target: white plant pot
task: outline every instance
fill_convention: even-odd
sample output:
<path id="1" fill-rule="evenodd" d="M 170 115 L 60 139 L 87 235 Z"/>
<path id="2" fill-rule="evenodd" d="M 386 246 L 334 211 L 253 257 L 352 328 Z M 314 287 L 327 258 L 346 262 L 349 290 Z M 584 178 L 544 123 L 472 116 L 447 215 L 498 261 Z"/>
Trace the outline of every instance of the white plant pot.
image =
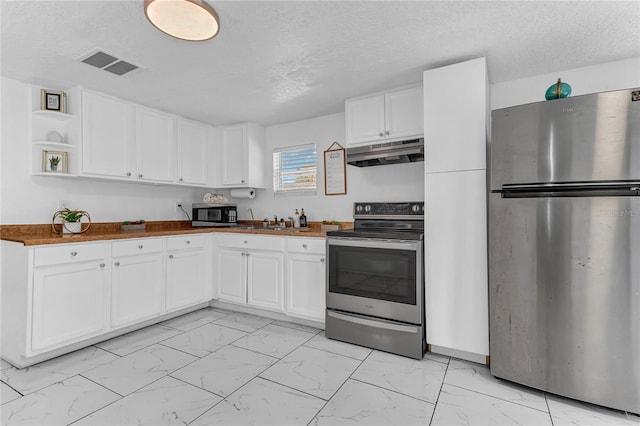
<path id="1" fill-rule="evenodd" d="M 82 227 L 82 223 L 80 222 L 63 222 L 63 228 L 62 230 L 63 234 L 77 234 L 81 233 Z"/>

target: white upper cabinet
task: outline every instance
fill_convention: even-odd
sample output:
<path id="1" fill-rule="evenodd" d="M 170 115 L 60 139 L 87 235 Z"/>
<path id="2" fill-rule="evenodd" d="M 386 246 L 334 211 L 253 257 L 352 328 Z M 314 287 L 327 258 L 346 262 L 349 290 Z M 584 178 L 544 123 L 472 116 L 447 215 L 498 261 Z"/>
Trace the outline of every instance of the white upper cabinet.
<path id="1" fill-rule="evenodd" d="M 83 90 L 82 101 L 82 174 L 89 176 L 130 180 L 145 182 L 202 186 L 207 185 L 209 151 L 210 127 L 204 124 L 184 119 L 162 112 L 132 104 L 109 96 Z"/>
<path id="2" fill-rule="evenodd" d="M 136 177 L 140 179 L 169 182 L 175 180 L 176 164 L 174 148 L 173 117 L 147 108 L 135 107 L 135 116 L 136 140 L 135 138 L 137 171 Z"/>
<path id="3" fill-rule="evenodd" d="M 345 105 L 346 133 L 346 146 L 355 146 L 376 143 L 383 143 L 422 137 L 423 133 L 423 95 L 422 86 L 415 86 L 375 95 L 346 100 Z"/>
<path id="4" fill-rule="evenodd" d="M 355 145 L 363 143 L 368 143 L 372 141 L 381 141 L 384 139 L 385 125 L 385 106 L 384 95 L 380 95 L 356 100 L 347 100 L 345 104 L 347 145 Z"/>
<path id="5" fill-rule="evenodd" d="M 385 135 L 388 140 L 408 139 L 420 137 L 424 134 L 423 115 L 423 91 L 421 86 L 415 87 L 388 93 L 385 97 Z"/>
<path id="6" fill-rule="evenodd" d="M 133 146 L 133 106 L 121 100 L 92 92 L 84 91 L 82 97 L 82 150 L 83 154 L 82 169 L 83 174 L 96 175 L 123 178 L 130 178 L 134 176 L 135 168 Z"/>
<path id="7" fill-rule="evenodd" d="M 209 127 L 199 123 L 179 118 L 176 120 L 177 134 L 177 148 L 178 170 L 177 179 L 179 183 L 190 184 L 198 184 L 205 185 L 207 182 L 208 149 L 209 141 Z"/>
<path id="8" fill-rule="evenodd" d="M 264 130 L 261 126 L 251 123 L 243 123 L 221 127 L 221 150 L 222 186 L 229 187 L 245 187 L 264 188 L 265 184 Z"/>
<path id="9" fill-rule="evenodd" d="M 486 128 L 488 109 L 487 75 L 485 58 L 477 59 L 427 71 L 423 74 L 424 88 L 424 128 L 425 150 L 425 172 L 432 173 L 450 171 L 477 170 L 486 168 Z"/>

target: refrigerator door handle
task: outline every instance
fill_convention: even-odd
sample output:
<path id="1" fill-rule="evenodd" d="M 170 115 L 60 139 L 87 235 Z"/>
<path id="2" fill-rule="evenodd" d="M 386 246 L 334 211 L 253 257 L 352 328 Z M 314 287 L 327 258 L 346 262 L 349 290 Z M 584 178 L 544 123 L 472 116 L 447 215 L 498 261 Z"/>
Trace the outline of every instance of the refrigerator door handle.
<path id="1" fill-rule="evenodd" d="M 504 189 L 500 192 L 503 198 L 544 198 L 567 197 L 606 197 L 629 196 L 640 196 L 640 187 L 633 185 L 627 185 L 620 187 L 585 187 L 579 188 L 575 187 L 571 188 L 516 188 Z"/>

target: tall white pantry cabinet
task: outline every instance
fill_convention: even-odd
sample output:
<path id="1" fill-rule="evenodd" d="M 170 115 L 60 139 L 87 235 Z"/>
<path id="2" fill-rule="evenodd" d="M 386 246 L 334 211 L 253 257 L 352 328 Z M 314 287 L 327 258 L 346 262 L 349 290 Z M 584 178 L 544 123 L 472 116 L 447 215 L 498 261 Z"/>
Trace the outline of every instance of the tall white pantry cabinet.
<path id="1" fill-rule="evenodd" d="M 484 363 L 489 352 L 486 200 L 487 196 L 486 174 L 488 92 L 486 58 L 480 58 L 424 72 L 425 205 L 425 268 L 427 341 L 433 351 Z"/>

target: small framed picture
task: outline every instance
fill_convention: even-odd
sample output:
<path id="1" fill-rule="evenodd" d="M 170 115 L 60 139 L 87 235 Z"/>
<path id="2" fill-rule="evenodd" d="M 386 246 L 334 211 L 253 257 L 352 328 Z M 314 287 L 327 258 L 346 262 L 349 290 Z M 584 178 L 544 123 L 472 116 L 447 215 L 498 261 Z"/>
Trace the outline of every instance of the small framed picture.
<path id="1" fill-rule="evenodd" d="M 42 172 L 59 173 L 68 173 L 68 152 L 52 151 L 48 151 L 44 150 L 43 155 Z"/>
<path id="2" fill-rule="evenodd" d="M 66 113 L 66 93 L 59 91 L 53 91 L 42 89 L 41 92 L 41 109 L 44 110 L 55 111 L 59 112 Z"/>

